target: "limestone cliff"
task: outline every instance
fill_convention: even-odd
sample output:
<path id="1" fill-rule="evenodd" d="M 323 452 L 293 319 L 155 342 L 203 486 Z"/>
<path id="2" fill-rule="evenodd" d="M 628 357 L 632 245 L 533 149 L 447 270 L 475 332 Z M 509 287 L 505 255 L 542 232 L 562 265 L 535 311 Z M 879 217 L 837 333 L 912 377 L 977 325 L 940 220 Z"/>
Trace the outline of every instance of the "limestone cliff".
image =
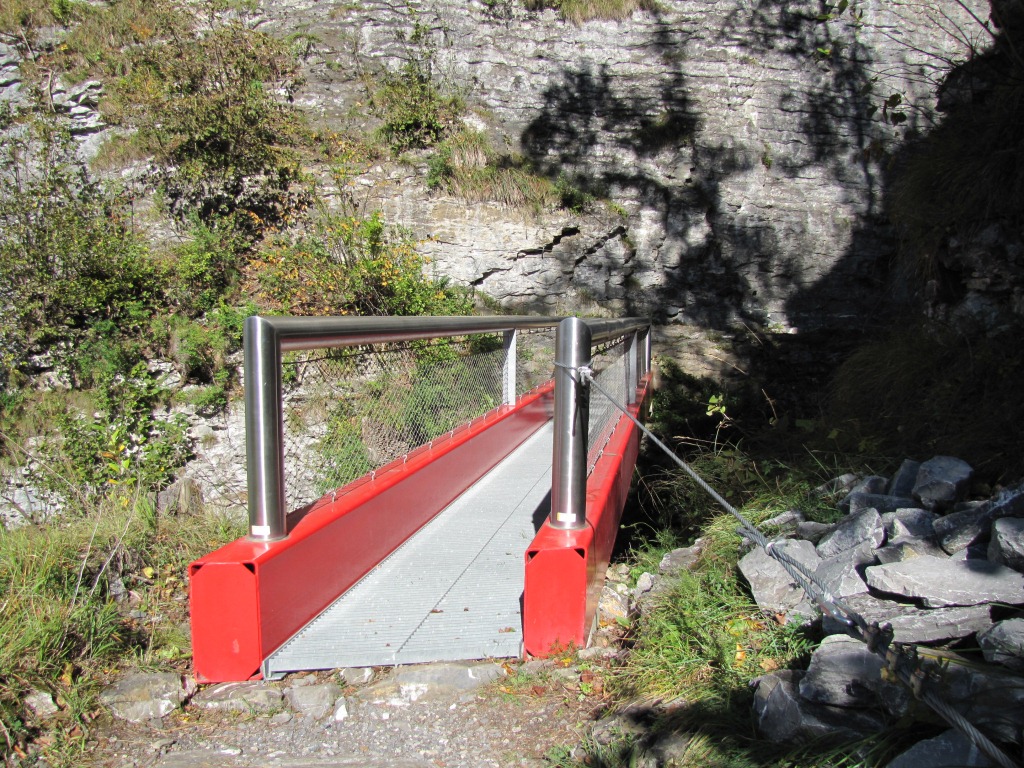
<path id="1" fill-rule="evenodd" d="M 651 313 L 661 321 L 724 327 L 742 320 L 780 331 L 856 325 L 879 302 L 895 246 L 882 211 L 883 162 L 907 131 L 927 129 L 939 78 L 977 36 L 977 24 L 959 6 L 918 0 L 858 3 L 833 20 L 819 3 L 671 0 L 623 21 L 565 22 L 552 11 L 528 12 L 509 0 L 333 3 L 285 0 L 262 4 L 266 28 L 307 41 L 306 84 L 297 99 L 327 124 L 374 126 L 365 109 L 364 78 L 399 67 L 412 56 L 428 54 L 434 76 L 461 90 L 470 108 L 467 121 L 488 131 L 494 145 L 521 153 L 548 177 L 566 176 L 611 203 L 583 215 L 562 211 L 533 215 L 495 204 L 471 204 L 426 190 L 424 162 L 382 164 L 358 181 L 357 201 L 415 229 L 438 271 L 509 306 L 528 310 Z M 968 3 L 984 19 L 987 3 Z"/>

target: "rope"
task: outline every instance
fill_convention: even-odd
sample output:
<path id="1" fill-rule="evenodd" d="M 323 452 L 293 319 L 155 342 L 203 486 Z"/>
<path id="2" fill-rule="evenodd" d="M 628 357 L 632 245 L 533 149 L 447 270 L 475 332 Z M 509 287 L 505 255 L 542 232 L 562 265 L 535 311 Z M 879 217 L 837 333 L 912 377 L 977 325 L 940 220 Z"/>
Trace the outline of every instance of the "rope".
<path id="1" fill-rule="evenodd" d="M 577 386 L 592 385 L 619 410 L 631 420 L 640 430 L 723 508 L 739 522 L 742 535 L 758 545 L 771 557 L 776 560 L 806 593 L 831 617 L 845 626 L 850 635 L 866 644 L 870 651 L 884 660 L 890 673 L 910 689 L 914 695 L 965 736 L 1002 768 L 1021 768 L 1020 764 L 1012 760 L 958 711 L 925 687 L 927 674 L 919 662 L 915 648 L 905 649 L 902 644 L 894 643 L 891 628 L 882 628 L 876 623 L 869 624 L 862 616 L 831 594 L 825 585 L 777 546 L 779 542 L 769 540 L 746 518 L 706 482 L 690 465 L 680 458 L 596 381 L 591 369 L 585 365 L 575 368 L 559 363 L 554 365 L 568 370 Z"/>

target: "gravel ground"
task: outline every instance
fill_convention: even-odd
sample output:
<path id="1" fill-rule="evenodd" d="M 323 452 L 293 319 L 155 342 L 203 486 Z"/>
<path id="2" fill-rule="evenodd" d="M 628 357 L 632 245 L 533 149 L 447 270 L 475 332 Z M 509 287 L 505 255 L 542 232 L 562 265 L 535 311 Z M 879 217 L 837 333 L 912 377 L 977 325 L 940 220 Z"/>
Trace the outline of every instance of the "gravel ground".
<path id="1" fill-rule="evenodd" d="M 132 725 L 110 721 L 98 736 L 88 765 L 124 768 L 250 768 L 254 766 L 327 766 L 359 765 L 371 768 L 502 768 L 520 766 L 535 768 L 552 764 L 545 756 L 581 743 L 588 725 L 604 708 L 602 668 L 586 663 L 584 667 L 551 665 L 533 675 L 523 675 L 512 664 L 505 667 L 515 673 L 471 693 L 441 695 L 411 702 L 363 700 L 356 689 L 345 689 L 348 716 L 338 722 L 332 715 L 320 718 L 296 714 L 286 708 L 259 713 L 221 713 L 187 707 L 153 724 Z"/>

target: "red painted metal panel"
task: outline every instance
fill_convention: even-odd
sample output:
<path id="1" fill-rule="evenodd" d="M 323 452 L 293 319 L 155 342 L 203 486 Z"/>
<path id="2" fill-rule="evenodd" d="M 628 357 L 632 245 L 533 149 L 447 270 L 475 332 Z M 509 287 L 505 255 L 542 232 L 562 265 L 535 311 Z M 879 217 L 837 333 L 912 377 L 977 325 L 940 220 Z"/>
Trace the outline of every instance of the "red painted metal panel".
<path id="1" fill-rule="evenodd" d="M 259 655 L 259 603 L 257 598 L 256 579 L 250 563 L 240 562 L 230 563 L 210 562 L 205 564 L 195 563 L 190 567 L 191 594 L 190 599 L 192 617 L 205 617 L 203 632 L 193 632 L 194 669 L 197 680 L 203 681 L 224 680 L 247 680 L 263 662 Z"/>
<path id="2" fill-rule="evenodd" d="M 240 539 L 195 562 L 192 567 L 192 630 L 197 679 L 206 682 L 247 679 L 257 674 L 261 661 L 527 438 L 551 418 L 551 383 L 524 397 L 514 407 L 504 406 L 410 454 L 405 461 L 395 462 L 290 516 L 288 539 L 266 543 Z M 213 564 L 242 566 L 252 571 L 255 598 L 246 591 L 245 626 L 258 625 L 258 633 L 245 635 L 246 650 L 237 654 L 217 626 L 225 605 L 235 605 L 239 597 L 216 581 L 202 578 L 203 572 Z M 241 660 L 259 659 L 251 669 L 240 672 Z"/>
<path id="3" fill-rule="evenodd" d="M 585 596 L 589 579 L 592 530 L 562 531 L 545 524 L 527 554 L 523 612 L 524 648 L 527 654 L 535 656 L 546 656 L 555 650 L 572 646 L 583 647 L 586 641 L 585 626 Z"/>
<path id="4" fill-rule="evenodd" d="M 600 595 L 639 450 L 640 431 L 632 421 L 622 415 L 588 481 L 587 496 L 587 527 L 578 531 L 564 531 L 551 528 L 546 522 L 526 552 L 524 603 L 524 648 L 529 655 L 544 657 L 568 643 L 581 647 L 585 645 L 596 615 Z M 637 403 L 629 409 L 634 416 L 640 414 L 650 380 L 648 375 L 637 390 Z"/>

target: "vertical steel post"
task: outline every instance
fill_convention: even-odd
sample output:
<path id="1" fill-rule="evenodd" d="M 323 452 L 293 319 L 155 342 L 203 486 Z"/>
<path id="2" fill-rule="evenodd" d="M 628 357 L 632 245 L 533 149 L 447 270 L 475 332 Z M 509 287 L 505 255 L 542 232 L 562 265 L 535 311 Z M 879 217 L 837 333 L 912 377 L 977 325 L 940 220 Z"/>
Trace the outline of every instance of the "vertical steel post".
<path id="1" fill-rule="evenodd" d="M 515 405 L 517 388 L 516 376 L 517 360 L 517 330 L 513 329 L 504 331 L 503 340 L 505 357 L 503 371 L 503 398 L 502 402 L 506 405 Z"/>
<path id="2" fill-rule="evenodd" d="M 589 384 L 581 384 L 577 369 L 591 364 L 591 330 L 585 323 L 577 318 L 568 318 L 560 322 L 556 332 L 555 373 L 555 394 L 553 428 L 553 457 L 550 526 L 561 529 L 580 529 L 586 527 L 586 497 L 589 397 Z"/>
<path id="3" fill-rule="evenodd" d="M 636 402 L 636 390 L 639 379 L 638 372 L 638 355 L 639 351 L 638 336 L 638 331 L 634 331 L 627 335 L 625 342 L 625 363 L 624 368 L 626 404 L 632 404 Z"/>
<path id="4" fill-rule="evenodd" d="M 287 537 L 283 445 L 283 423 L 281 397 L 281 351 L 276 331 L 264 318 L 251 317 L 246 320 L 244 328 L 244 373 L 248 504 L 251 540 L 270 541 Z"/>
<path id="5" fill-rule="evenodd" d="M 649 324 L 643 332 L 643 342 L 641 348 L 641 366 L 639 372 L 640 376 L 644 376 L 651 371 L 652 359 L 652 338 L 651 327 Z"/>

